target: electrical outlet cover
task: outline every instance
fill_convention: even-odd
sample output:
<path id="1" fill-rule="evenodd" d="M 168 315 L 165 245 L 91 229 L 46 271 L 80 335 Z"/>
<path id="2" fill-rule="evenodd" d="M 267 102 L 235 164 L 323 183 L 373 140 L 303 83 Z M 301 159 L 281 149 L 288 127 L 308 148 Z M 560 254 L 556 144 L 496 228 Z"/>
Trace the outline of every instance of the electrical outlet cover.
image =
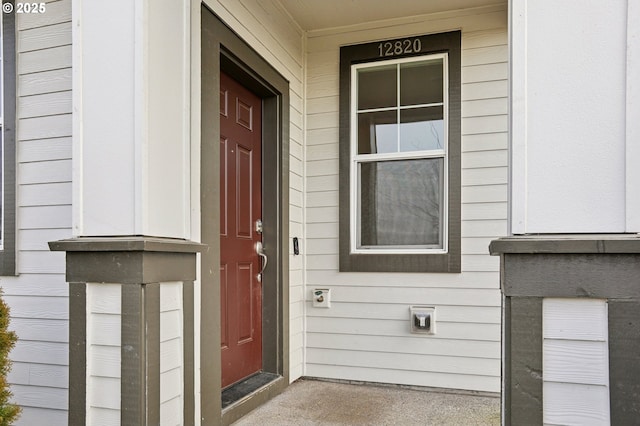
<path id="1" fill-rule="evenodd" d="M 331 296 L 330 289 L 314 289 L 312 292 L 312 297 L 313 307 L 322 308 L 331 308 L 330 294 Z"/>
<path id="2" fill-rule="evenodd" d="M 410 332 L 416 334 L 425 334 L 432 335 L 436 333 L 436 311 L 435 307 L 425 306 L 410 306 Z"/>

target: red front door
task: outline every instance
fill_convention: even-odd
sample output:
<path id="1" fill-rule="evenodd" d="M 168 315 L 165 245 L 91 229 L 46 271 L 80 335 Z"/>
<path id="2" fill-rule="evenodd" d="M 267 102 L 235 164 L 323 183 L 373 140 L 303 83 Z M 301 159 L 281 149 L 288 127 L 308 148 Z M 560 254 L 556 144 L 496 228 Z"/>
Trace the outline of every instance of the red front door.
<path id="1" fill-rule="evenodd" d="M 222 388 L 226 387 L 262 369 L 262 288 L 258 277 L 262 263 L 256 251 L 256 245 L 262 238 L 255 225 L 262 215 L 261 128 L 262 103 L 260 99 L 226 74 L 221 73 L 220 90 L 220 171 L 221 263 L 220 267 L 221 287 Z"/>

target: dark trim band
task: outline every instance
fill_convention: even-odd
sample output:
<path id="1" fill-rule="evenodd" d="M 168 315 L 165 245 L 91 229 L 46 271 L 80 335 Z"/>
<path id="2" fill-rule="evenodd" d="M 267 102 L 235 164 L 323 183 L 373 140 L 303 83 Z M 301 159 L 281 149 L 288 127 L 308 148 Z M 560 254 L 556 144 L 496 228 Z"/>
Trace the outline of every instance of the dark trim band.
<path id="1" fill-rule="evenodd" d="M 133 251 L 156 252 L 187 253 L 194 253 L 204 251 L 206 246 L 203 244 L 181 239 L 150 237 L 142 236 L 123 236 L 121 237 L 82 237 L 50 242 L 49 246 L 52 251 L 81 252 L 129 252 Z"/>
<path id="2" fill-rule="evenodd" d="M 640 254 L 505 254 L 502 261 L 503 291 L 506 296 L 537 297 L 573 297 L 618 298 L 640 297 L 640 286 L 638 282 L 640 275 Z"/>
<path id="3" fill-rule="evenodd" d="M 192 281 L 196 279 L 196 257 L 194 253 L 139 252 L 119 252 L 67 252 L 66 272 L 68 281 L 75 282 L 92 282 L 96 283 L 111 282 L 125 284 L 140 284 L 177 281 Z"/>
<path id="4" fill-rule="evenodd" d="M 640 238 L 634 235 L 612 235 L 608 236 L 604 235 L 592 236 L 565 235 L 567 236 L 524 236 L 506 237 L 495 240 L 490 243 L 489 250 L 491 255 L 507 254 L 589 254 L 640 253 Z"/>
<path id="5" fill-rule="evenodd" d="M 0 230 L 4 247 L 0 252 L 0 276 L 13 276 L 17 274 L 16 267 L 16 169 L 17 162 L 16 149 L 16 88 L 15 13 L 2 13 L 2 44 L 3 52 L 2 57 L 3 83 L 3 114 L 2 133 L 0 140 L 2 147 L 0 151 L 4 158 L 0 175 L 0 181 L 2 186 L 0 206 L 4 216 L 4 224 Z M 2 2 L 14 4 L 13 0 Z"/>
<path id="6" fill-rule="evenodd" d="M 148 426 L 160 424 L 160 286 L 156 283 L 151 284 L 122 286 L 121 343 L 121 425 L 126 426 Z"/>
<path id="7" fill-rule="evenodd" d="M 625 425 L 637 423 L 640 416 L 640 371 L 640 362 L 638 362 L 638 354 L 640 354 L 640 299 L 633 300 L 608 300 L 609 367 L 610 419 L 612 425 Z"/>
<path id="8" fill-rule="evenodd" d="M 194 281 L 184 281 L 183 286 L 183 350 L 184 386 L 183 390 L 184 400 L 184 415 L 183 420 L 185 426 L 191 426 L 195 425 L 195 369 L 194 350 L 195 346 L 194 339 Z"/>
<path id="9" fill-rule="evenodd" d="M 534 425 L 543 424 L 542 398 L 543 394 L 542 365 L 542 352 L 543 348 L 542 335 L 542 298 L 508 298 L 505 303 L 505 334 L 504 338 L 505 352 L 505 375 L 504 380 L 505 390 L 505 402 L 504 413 L 506 425 Z"/>
<path id="10" fill-rule="evenodd" d="M 69 410 L 69 425 L 81 425 L 86 423 L 86 339 L 86 283 L 70 283 L 69 294 L 69 400 L 68 404 Z"/>

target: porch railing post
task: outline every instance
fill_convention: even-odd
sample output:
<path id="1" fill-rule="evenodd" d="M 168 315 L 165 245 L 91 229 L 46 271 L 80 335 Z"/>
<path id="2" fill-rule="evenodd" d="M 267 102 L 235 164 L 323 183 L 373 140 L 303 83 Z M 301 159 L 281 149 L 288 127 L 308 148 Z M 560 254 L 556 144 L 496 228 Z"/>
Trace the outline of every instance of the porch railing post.
<path id="1" fill-rule="evenodd" d="M 180 421 L 186 425 L 194 425 L 194 330 L 193 283 L 196 278 L 196 254 L 203 246 L 197 243 L 181 240 L 132 236 L 128 237 L 82 238 L 51 242 L 50 249 L 66 252 L 66 274 L 70 287 L 70 328 L 69 425 L 86 425 L 103 421 L 112 422 L 119 420 L 122 426 L 137 426 L 158 425 L 161 421 L 161 353 L 163 349 L 161 340 L 161 301 L 164 288 L 177 295 L 173 300 L 181 299 L 181 305 L 172 309 L 179 309 L 182 316 L 183 328 L 179 335 L 181 349 L 165 349 L 173 352 L 173 359 L 180 359 L 181 381 L 183 386 L 179 393 L 184 409 Z"/>

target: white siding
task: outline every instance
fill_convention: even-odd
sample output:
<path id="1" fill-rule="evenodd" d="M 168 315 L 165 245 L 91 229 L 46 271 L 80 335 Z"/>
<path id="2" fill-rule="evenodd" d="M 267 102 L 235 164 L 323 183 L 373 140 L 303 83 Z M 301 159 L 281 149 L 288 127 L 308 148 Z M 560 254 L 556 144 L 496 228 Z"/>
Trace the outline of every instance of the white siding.
<path id="1" fill-rule="evenodd" d="M 559 299 L 545 298 L 543 302 L 543 422 L 549 425 L 609 425 L 609 381 L 607 304 L 605 300 L 589 299 Z"/>
<path id="2" fill-rule="evenodd" d="M 290 237 L 299 237 L 302 243 L 304 236 L 303 222 L 304 210 L 303 181 L 305 163 L 304 162 L 303 136 L 305 129 L 304 114 L 303 33 L 276 0 L 267 0 L 258 2 L 250 0 L 205 0 L 206 4 L 228 25 L 282 75 L 290 83 L 290 158 L 290 187 L 289 191 L 290 203 Z M 290 339 L 290 380 L 295 380 L 303 374 L 303 347 L 304 341 L 303 328 L 304 318 L 303 257 L 293 255 L 292 243 L 289 243 L 290 319 L 289 331 Z"/>
<path id="3" fill-rule="evenodd" d="M 499 392 L 500 388 L 500 321 L 499 260 L 488 255 L 488 244 L 492 238 L 507 235 L 507 108 L 508 66 L 506 5 L 380 22 L 335 29 L 309 32 L 307 44 L 307 117 L 305 179 L 306 201 L 306 247 L 307 357 L 306 372 L 308 376 Z M 446 274 L 338 273 L 338 146 L 339 46 L 430 33 L 449 31 L 462 29 L 462 274 Z M 437 335 L 425 337 L 409 334 L 409 307 L 412 303 L 437 306 Z M 318 287 L 332 289 L 331 309 L 318 309 L 311 306 L 312 290 Z"/>
<path id="4" fill-rule="evenodd" d="M 165 283 L 160 285 L 160 404 L 161 424 L 165 426 L 182 424 L 183 416 L 184 397 L 183 393 L 184 385 L 183 374 L 184 370 L 183 347 L 183 336 L 182 283 Z"/>
<path id="5" fill-rule="evenodd" d="M 10 327 L 18 333 L 19 341 L 10 356 L 14 363 L 8 380 L 12 383 L 15 402 L 23 407 L 23 413 L 17 425 L 32 425 L 36 424 L 67 425 L 68 385 L 68 289 L 64 275 L 64 254 L 49 252 L 47 242 L 71 236 L 71 14 L 71 0 L 48 1 L 45 15 L 16 14 L 17 40 L 17 163 L 17 202 L 18 222 L 17 241 L 19 277 L 1 277 L 0 282 L 11 310 L 12 321 Z"/>
<path id="6" fill-rule="evenodd" d="M 86 395 L 87 413 L 87 424 L 118 425 L 120 420 L 121 366 L 121 285 L 115 284 L 99 284 L 89 283 L 87 287 L 87 337 L 86 341 L 87 353 L 87 391 Z"/>
<path id="7" fill-rule="evenodd" d="M 120 421 L 121 337 L 121 284 L 87 284 L 87 424 L 117 425 Z M 162 425 L 181 425 L 184 401 L 183 388 L 183 332 L 182 283 L 160 283 L 160 416 Z"/>

